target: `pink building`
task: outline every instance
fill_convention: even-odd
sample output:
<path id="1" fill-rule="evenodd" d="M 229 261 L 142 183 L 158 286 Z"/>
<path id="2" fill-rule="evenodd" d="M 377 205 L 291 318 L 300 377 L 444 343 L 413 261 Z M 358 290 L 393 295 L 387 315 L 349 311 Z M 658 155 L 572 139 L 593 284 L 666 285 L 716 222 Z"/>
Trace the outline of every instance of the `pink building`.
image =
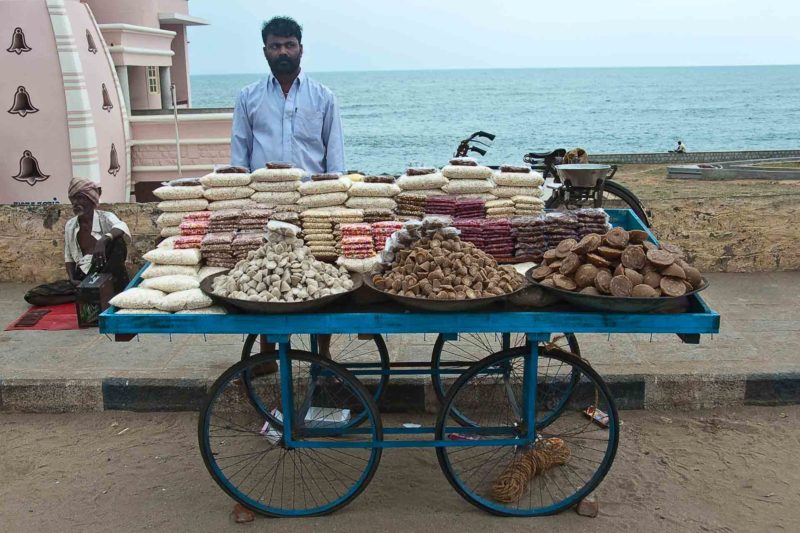
<path id="1" fill-rule="evenodd" d="M 187 27 L 207 25 L 206 21 L 188 14 L 188 0 L 0 0 L 0 38 L 5 48 L 0 50 L 0 101 L 7 99 L 7 113 L 0 115 L 0 203 L 66 202 L 66 185 L 73 176 L 91 179 L 103 186 L 103 201 L 153 200 L 149 192 L 165 179 L 206 173 L 215 163 L 228 161 L 231 118 L 230 111 L 212 112 L 192 111 Z M 178 115 L 176 121 L 173 100 L 177 103 Z"/>

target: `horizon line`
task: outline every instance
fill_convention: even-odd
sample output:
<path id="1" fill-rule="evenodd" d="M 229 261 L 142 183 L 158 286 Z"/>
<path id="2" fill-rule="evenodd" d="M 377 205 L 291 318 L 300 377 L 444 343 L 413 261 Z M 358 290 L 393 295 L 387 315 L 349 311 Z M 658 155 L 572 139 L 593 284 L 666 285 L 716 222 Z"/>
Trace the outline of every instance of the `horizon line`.
<path id="1" fill-rule="evenodd" d="M 350 70 L 310 70 L 309 72 L 316 74 L 342 73 L 414 72 L 451 71 L 475 71 L 498 70 L 562 70 L 579 69 L 583 70 L 600 69 L 646 69 L 705 68 L 782 67 L 796 67 L 800 64 L 780 64 L 776 64 L 698 65 L 649 65 L 607 66 L 563 66 L 541 67 L 453 67 L 408 69 L 410 68 L 390 69 Z M 191 76 L 220 76 L 243 75 L 257 75 L 266 74 L 266 72 L 232 72 L 228 73 L 192 73 Z"/>

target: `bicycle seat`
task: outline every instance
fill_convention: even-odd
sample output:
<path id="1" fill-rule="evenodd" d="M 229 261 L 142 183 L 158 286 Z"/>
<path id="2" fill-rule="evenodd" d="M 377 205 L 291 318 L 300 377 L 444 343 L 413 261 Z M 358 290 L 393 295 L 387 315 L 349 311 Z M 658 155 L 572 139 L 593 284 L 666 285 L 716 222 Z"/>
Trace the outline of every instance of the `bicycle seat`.
<path id="1" fill-rule="evenodd" d="M 551 159 L 557 157 L 564 157 L 566 153 L 565 149 L 561 148 L 548 153 L 534 153 L 532 152 L 525 155 L 528 157 L 538 159 Z"/>

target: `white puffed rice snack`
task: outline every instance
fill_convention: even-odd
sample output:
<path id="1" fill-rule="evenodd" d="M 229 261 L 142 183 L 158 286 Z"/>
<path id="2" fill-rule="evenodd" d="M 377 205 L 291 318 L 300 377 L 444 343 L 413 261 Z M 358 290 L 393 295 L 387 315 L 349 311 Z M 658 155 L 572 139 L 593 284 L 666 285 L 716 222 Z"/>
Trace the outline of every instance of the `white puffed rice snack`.
<path id="1" fill-rule="evenodd" d="M 199 282 L 196 275 L 166 275 L 143 280 L 139 287 L 159 290 L 165 293 L 170 293 L 197 288 L 199 288 Z"/>
<path id="2" fill-rule="evenodd" d="M 157 206 L 158 209 L 163 212 L 190 212 L 207 210 L 208 202 L 205 198 L 197 198 L 199 199 L 181 200 L 169 200 L 160 202 Z"/>
<path id="3" fill-rule="evenodd" d="M 204 187 L 236 187 L 249 185 L 251 181 L 251 175 L 244 173 L 219 174 L 215 173 L 211 173 L 201 178 L 201 182 Z"/>
<path id="4" fill-rule="evenodd" d="M 155 249 L 148 252 L 143 256 L 144 259 L 153 263 L 163 265 L 199 265 L 201 258 L 201 253 L 199 249 L 193 248 L 188 249 Z"/>
<path id="5" fill-rule="evenodd" d="M 110 305 L 123 309 L 142 309 L 159 308 L 159 304 L 166 295 L 162 292 L 157 290 L 135 287 L 122 292 L 114 297 L 109 301 Z"/>
<path id="6" fill-rule="evenodd" d="M 160 200 L 176 200 L 195 199 L 202 198 L 204 190 L 202 186 L 163 186 L 153 190 L 153 194 Z"/>

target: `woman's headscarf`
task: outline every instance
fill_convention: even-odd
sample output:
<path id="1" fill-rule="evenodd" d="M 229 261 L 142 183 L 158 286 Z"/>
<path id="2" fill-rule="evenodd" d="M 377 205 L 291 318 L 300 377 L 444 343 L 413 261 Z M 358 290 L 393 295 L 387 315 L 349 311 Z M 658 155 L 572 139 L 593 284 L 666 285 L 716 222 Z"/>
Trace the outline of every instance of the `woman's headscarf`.
<path id="1" fill-rule="evenodd" d="M 78 196 L 83 196 L 90 200 L 95 207 L 99 204 L 100 194 L 100 189 L 98 185 L 90 180 L 78 178 L 73 178 L 69 184 L 68 195 L 70 199 L 80 197 Z"/>

